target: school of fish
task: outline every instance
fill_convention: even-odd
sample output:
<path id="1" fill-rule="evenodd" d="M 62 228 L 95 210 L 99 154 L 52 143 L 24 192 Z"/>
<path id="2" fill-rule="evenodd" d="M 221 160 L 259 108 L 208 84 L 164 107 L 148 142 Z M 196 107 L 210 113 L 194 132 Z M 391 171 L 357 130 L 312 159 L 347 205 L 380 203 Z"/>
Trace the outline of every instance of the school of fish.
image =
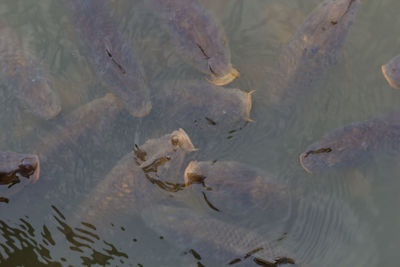
<path id="1" fill-rule="evenodd" d="M 113 122 L 124 112 L 144 122 L 155 106 L 162 111 L 160 116 L 171 118 L 180 126 L 171 132 L 158 133 L 141 145 L 132 144 L 132 150 L 120 159 L 113 159 L 117 163 L 87 196 L 74 215 L 73 226 L 82 221 L 94 223 L 118 216 L 142 220 L 151 230 L 168 239 L 173 245 L 183 250 L 189 247 L 222 266 L 309 266 L 310 263 L 296 257 L 296 249 L 289 244 L 277 246 L 273 241 L 286 218 L 302 211 L 301 202 L 304 193 L 301 189 L 293 190 L 264 171 L 244 163 L 232 161 L 192 161 L 185 165 L 187 156 L 203 148 L 192 143 L 188 129 L 194 124 L 226 130 L 237 122 L 256 123 L 251 118 L 253 88 L 232 88 L 222 87 L 241 78 L 232 60 L 228 39 L 220 22 L 197 0 L 146 0 L 144 5 L 159 23 L 161 30 L 166 32 L 183 60 L 206 77 L 199 80 L 173 80 L 160 83 L 148 81 L 141 60 L 141 52 L 135 50 L 122 30 L 109 2 L 105 0 L 67 0 L 62 2 L 75 33 L 77 46 L 95 75 L 109 92 L 65 114 L 56 91 L 49 82 L 51 75 L 43 60 L 23 43 L 17 31 L 4 21 L 0 21 L 1 82 L 17 99 L 22 108 L 52 125 L 52 130 L 29 151 L 0 151 L 0 205 L 10 205 L 17 192 L 30 182 L 39 187 L 42 180 L 52 180 L 52 160 L 72 157 L 77 153 L 85 153 L 86 144 L 107 142 L 100 133 L 113 128 Z M 304 105 L 308 95 L 312 94 L 327 77 L 331 68 L 338 62 L 349 32 L 360 8 L 362 0 L 325 0 L 310 13 L 289 42 L 281 50 L 275 80 L 268 82 L 267 94 L 272 108 L 289 107 L 290 113 L 296 105 Z M 292 157 L 299 157 L 299 164 L 307 173 L 318 173 L 358 167 L 381 155 L 400 154 L 400 112 L 396 112 L 360 122 L 354 122 L 334 130 Z M 268 214 L 269 232 L 261 234 L 239 224 L 243 210 Z M 400 55 L 382 65 L 382 73 L 390 86 L 400 90 Z M 194 198 L 200 201 L 212 212 L 199 212 L 192 208 Z M 230 222 L 219 218 L 218 212 L 223 212 L 232 218 Z"/>

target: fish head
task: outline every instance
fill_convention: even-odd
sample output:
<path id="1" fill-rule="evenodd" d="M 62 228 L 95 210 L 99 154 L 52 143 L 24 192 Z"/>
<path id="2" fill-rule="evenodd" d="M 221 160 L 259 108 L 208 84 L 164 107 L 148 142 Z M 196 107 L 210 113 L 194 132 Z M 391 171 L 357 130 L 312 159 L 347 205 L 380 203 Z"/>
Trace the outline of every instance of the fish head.
<path id="1" fill-rule="evenodd" d="M 39 159 L 37 155 L 25 155 L 20 161 L 18 167 L 18 171 L 21 176 L 26 177 L 24 178 L 32 179 L 32 182 L 36 182 L 38 180 L 40 172 L 40 166 Z"/>
<path id="2" fill-rule="evenodd" d="M 382 67 L 382 72 L 384 76 L 387 81 L 393 88 L 400 89 L 400 56 L 397 56 L 384 65 Z"/>
<path id="3" fill-rule="evenodd" d="M 206 178 L 207 177 L 202 170 L 200 165 L 199 162 L 195 161 L 191 161 L 186 168 L 184 172 L 184 177 L 185 185 L 188 186 L 192 185 L 193 184 L 202 184 Z"/>
<path id="4" fill-rule="evenodd" d="M 104 38 L 103 42 L 103 46 L 101 46 L 104 50 L 103 56 L 98 58 L 99 61 L 95 64 L 97 69 L 102 75 L 104 82 L 110 87 L 111 91 L 121 99 L 129 113 L 134 117 L 143 117 L 151 111 L 152 107 L 150 99 L 150 90 L 145 77 L 144 71 L 139 60 L 133 52 L 131 47 L 121 40 Z"/>
<path id="5" fill-rule="evenodd" d="M 33 74 L 24 78 L 26 82 L 25 82 L 20 85 L 28 88 L 23 88 L 23 92 L 29 92 L 24 95 L 23 103 L 27 106 L 28 110 L 37 116 L 42 118 L 48 120 L 54 117 L 59 114 L 61 110 L 61 106 L 59 98 L 56 92 L 52 88 L 50 81 L 44 76 L 40 74 Z"/>
<path id="6" fill-rule="evenodd" d="M 177 177 L 184 159 L 186 153 L 191 152 L 196 150 L 189 137 L 183 129 L 180 129 L 157 139 L 150 139 L 145 144 L 140 147 L 136 147 L 134 152 L 136 156 L 136 161 L 149 179 L 154 179 L 164 181 L 170 181 Z"/>
<path id="7" fill-rule="evenodd" d="M 213 58 L 208 60 L 208 64 L 211 75 L 209 82 L 215 85 L 219 86 L 223 86 L 230 83 L 238 77 L 239 77 L 239 73 L 238 70 L 233 67 L 230 63 L 228 64 L 224 64 L 216 58 Z"/>
<path id="8" fill-rule="evenodd" d="M 0 170 L 0 184 L 6 184 L 11 185 L 21 182 L 20 178 L 23 177 L 29 180 L 29 182 L 36 182 L 39 177 L 40 168 L 39 159 L 37 155 L 26 154 L 22 154 L 11 152 L 1 152 L 0 157 L 1 157 Z"/>
<path id="9" fill-rule="evenodd" d="M 212 125 L 231 125 L 239 121 L 244 120 L 250 122 L 254 121 L 251 119 L 252 99 L 252 95 L 255 91 L 246 92 L 236 88 L 220 88 L 214 85 L 214 94 L 209 99 L 207 105 L 208 105 L 205 114 L 207 115 L 206 120 Z"/>
<path id="10" fill-rule="evenodd" d="M 218 86 L 222 86 L 228 84 L 234 80 L 239 76 L 239 71 L 232 66 L 231 62 L 231 58 L 230 49 L 227 43 L 225 34 L 219 26 L 215 28 L 210 30 L 210 36 L 213 36 L 215 38 L 205 38 L 205 36 L 198 35 L 195 39 L 197 40 L 198 58 L 201 59 L 199 63 L 206 68 L 203 70 L 211 75 L 209 81 L 213 84 Z M 205 61 L 208 65 L 204 65 Z"/>
<path id="11" fill-rule="evenodd" d="M 178 130 L 173 132 L 171 135 L 170 141 L 173 148 L 176 149 L 180 148 L 187 152 L 195 151 L 197 150 L 194 146 L 192 142 L 186 132 L 181 128 Z"/>
<path id="12" fill-rule="evenodd" d="M 336 56 L 336 52 L 340 50 L 345 40 L 350 27 L 354 20 L 357 12 L 361 4 L 361 0 L 328 0 L 323 3 L 310 14 L 301 28 L 298 30 L 294 40 L 293 45 L 300 47 L 299 51 L 303 52 L 303 57 L 315 59 L 318 58 L 330 58 Z"/>
<path id="13" fill-rule="evenodd" d="M 15 87 L 13 89 L 16 93 L 18 97 L 28 111 L 41 118 L 48 120 L 56 116 L 61 110 L 61 106 L 59 98 L 56 92 L 53 91 L 50 80 L 48 78 L 45 71 L 35 59 L 27 58 L 20 56 L 14 56 L 4 59 L 8 62 L 7 77 L 11 86 Z"/>
<path id="14" fill-rule="evenodd" d="M 370 155 L 369 150 L 374 142 L 370 139 L 376 138 L 375 134 L 367 127 L 361 124 L 350 124 L 350 125 L 337 129 L 325 136 L 320 140 L 309 146 L 300 156 L 300 162 L 302 167 L 309 173 L 322 172 L 333 169 L 346 168 L 356 165 Z"/>

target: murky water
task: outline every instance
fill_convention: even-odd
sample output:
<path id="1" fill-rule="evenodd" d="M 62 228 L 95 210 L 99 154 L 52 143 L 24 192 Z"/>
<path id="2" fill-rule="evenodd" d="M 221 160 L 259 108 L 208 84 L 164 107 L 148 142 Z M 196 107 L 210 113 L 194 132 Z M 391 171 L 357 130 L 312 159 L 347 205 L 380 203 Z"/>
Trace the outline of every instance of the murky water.
<path id="1" fill-rule="evenodd" d="M 277 71 L 277 56 L 307 16 L 321 1 L 273 0 L 201 0 L 223 26 L 231 49 L 233 65 L 242 75 L 228 86 L 248 92 L 254 90 L 251 123 L 242 121 L 225 128 L 203 125 L 169 116 L 167 107 L 153 103 L 151 114 L 139 119 L 122 112 L 109 127 L 80 139 L 70 147 L 61 146 L 52 159 L 42 163 L 40 180 L 10 197 L 10 203 L 0 203 L 0 266 L 26 265 L 77 266 L 87 265 L 116 266 L 219 266 L 218 255 L 196 246 L 195 240 L 174 238 L 173 232 L 161 237 L 156 225 L 165 219 L 165 213 L 151 203 L 143 207 L 144 221 L 134 212 L 128 216 L 119 216 L 118 207 L 98 221 L 75 225 L 72 219 L 89 193 L 124 155 L 133 150 L 135 144 L 143 144 L 147 139 L 158 138 L 179 128 L 184 128 L 199 151 L 188 154 L 179 175 L 170 179 L 176 183 L 183 183 L 183 170 L 190 160 L 238 161 L 263 170 L 277 183 L 286 186 L 295 192 L 288 205 L 285 217 L 277 223 L 270 220 L 272 215 L 261 208 L 237 206 L 227 203 L 229 210 L 236 210 L 234 217 L 210 208 L 200 193 L 186 198 L 186 202 L 197 215 L 191 220 L 202 222 L 198 214 L 206 214 L 252 233 L 268 242 L 273 256 L 293 258 L 300 266 L 394 266 L 398 264 L 397 249 L 400 245 L 399 216 L 396 211 L 399 169 L 397 158 L 387 157 L 350 170 L 310 175 L 301 168 L 297 158 L 309 145 L 334 128 L 356 121 L 360 121 L 398 109 L 400 93 L 388 85 L 381 73 L 380 66 L 400 53 L 398 30 L 400 23 L 397 19 L 400 2 L 394 0 L 378 1 L 364 1 L 344 45 L 342 55 L 323 81 L 299 106 L 299 110 L 286 121 L 274 116 L 269 106 L 268 92 Z M 64 5 L 67 1 L 49 1 L 4 0 L 0 5 L 1 18 L 19 34 L 48 70 L 54 90 L 59 94 L 63 111 L 53 120 L 43 121 L 23 110 L 5 84 L 1 81 L 0 149 L 26 153 L 36 150 L 72 110 L 108 92 L 106 85 L 99 80 L 79 44 L 79 38 Z M 189 80 L 204 80 L 204 75 L 182 61 L 167 34 L 141 1 L 110 1 L 110 10 L 124 36 L 136 51 L 142 62 L 153 100 L 161 83 Z M 249 257 L 237 266 L 256 266 Z"/>

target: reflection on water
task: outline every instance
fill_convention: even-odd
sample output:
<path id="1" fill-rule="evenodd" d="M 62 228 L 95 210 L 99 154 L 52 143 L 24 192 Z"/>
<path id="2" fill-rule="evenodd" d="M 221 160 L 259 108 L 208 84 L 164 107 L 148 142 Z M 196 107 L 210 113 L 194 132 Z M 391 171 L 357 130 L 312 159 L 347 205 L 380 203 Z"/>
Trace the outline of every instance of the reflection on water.
<path id="1" fill-rule="evenodd" d="M 5 80 L 0 80 L 0 121 L 3 130 L 0 134 L 0 150 L 29 154 L 39 151 L 48 151 L 48 159 L 41 162 L 41 176 L 37 183 L 27 185 L 14 194 L 6 194 L 7 189 L 0 187 L 0 265 L 101 266 L 218 266 L 230 263 L 235 266 L 290 266 L 294 262 L 301 266 L 393 266 L 397 264 L 400 239 L 400 217 L 393 208 L 398 201 L 399 169 L 395 154 L 354 168 L 318 174 L 308 174 L 299 165 L 299 156 L 310 145 L 335 128 L 389 113 L 398 108 L 400 93 L 388 85 L 380 70 L 381 66 L 399 53 L 397 32 L 400 22 L 394 19 L 398 17 L 399 1 L 364 1 L 353 24 L 335 64 L 318 73 L 315 81 L 296 87 L 299 98 L 295 113 L 288 113 L 293 107 L 270 107 L 273 100 L 269 94 L 280 84 L 291 83 L 284 76 L 276 80 L 281 70 L 279 58 L 283 49 L 310 13 L 322 0 L 299 1 L 287 0 L 238 0 L 200 1 L 224 28 L 230 49 L 232 65 L 241 73 L 227 88 L 237 88 L 247 93 L 252 91 L 251 121 L 218 119 L 209 114 L 203 115 L 200 104 L 193 119 L 183 91 L 165 87 L 171 84 L 185 85 L 190 81 L 204 81 L 205 75 L 186 62 L 176 49 L 173 37 L 160 26 L 160 22 L 142 1 L 109 1 L 109 12 L 128 49 L 134 48 L 146 74 L 145 82 L 151 92 L 152 111 L 144 118 L 136 118 L 118 109 L 119 114 L 93 112 L 85 124 L 77 111 L 82 105 L 104 97 L 111 89 L 101 79 L 102 64 L 93 69 L 93 58 L 88 58 L 88 51 L 82 48 L 82 36 L 76 33 L 75 24 L 65 6 L 57 1 L 4 0 L 0 4 L 0 15 L 41 63 L 49 78 L 49 84 L 60 97 L 62 112 L 51 120 L 41 120 L 21 106 Z M 159 190 L 141 191 L 143 202 L 140 208 L 126 200 L 122 206 L 128 215 L 120 216 L 122 204 L 116 200 L 109 213 L 91 222 L 87 213 L 79 213 L 86 199 L 95 199 L 91 193 L 124 156 L 139 153 L 147 139 L 157 139 L 182 127 L 197 149 L 180 160 L 181 168 L 173 169 L 170 179 L 159 178 L 150 161 L 146 181 Z M 270 179 L 292 193 L 285 203 L 268 200 L 268 196 L 283 193 L 279 191 L 256 198 L 266 202 L 254 204 L 242 191 L 228 190 L 223 199 L 205 185 L 192 189 L 184 186 L 184 169 L 192 160 L 217 162 L 236 161 L 269 174 Z M 245 187 L 256 195 L 269 191 L 249 182 Z M 329 150 L 310 149 L 309 157 L 321 155 Z M 154 163 L 156 168 L 169 162 L 168 155 Z M 102 197 L 116 197 L 107 189 Z M 298 68 L 307 74 L 309 69 L 300 64 Z M 200 101 L 215 107 L 206 97 Z M 154 203 L 155 197 L 160 198 L 160 203 Z M 180 100 L 179 105 L 174 106 L 174 100 Z M 306 91 L 311 83 L 313 91 Z"/>

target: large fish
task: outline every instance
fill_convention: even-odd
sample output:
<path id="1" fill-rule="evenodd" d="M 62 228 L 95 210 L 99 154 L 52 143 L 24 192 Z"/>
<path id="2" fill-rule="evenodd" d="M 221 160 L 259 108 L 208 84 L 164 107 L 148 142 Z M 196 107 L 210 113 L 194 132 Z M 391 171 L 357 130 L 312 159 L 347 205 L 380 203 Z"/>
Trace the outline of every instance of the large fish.
<path id="1" fill-rule="evenodd" d="M 51 88 L 47 74 L 39 59 L 35 58 L 33 51 L 24 46 L 22 39 L 8 26 L 0 21 L 0 72 L 3 82 L 10 91 L 15 94 L 21 103 L 32 113 L 44 119 L 50 119 L 54 117 L 61 111 L 61 107 L 59 97 Z"/>
<path id="2" fill-rule="evenodd" d="M 358 224 L 354 224 L 357 220 L 352 211 L 341 199 L 316 192 L 307 191 L 307 189 L 290 187 L 281 180 L 274 179 L 263 170 L 238 162 L 213 162 L 209 161 L 201 162 L 194 161 L 189 164 L 185 171 L 185 182 L 193 198 L 204 199 L 210 208 L 206 214 L 183 211 L 178 213 L 176 208 L 169 208 L 169 212 L 151 210 L 147 211 L 147 223 L 161 234 L 165 234 L 166 240 L 177 240 L 176 244 L 180 247 L 192 248 L 205 257 L 216 257 L 220 261 L 228 251 L 237 257 L 243 253 L 244 248 L 251 245 L 263 248 L 269 244 L 275 257 L 293 257 L 296 262 L 305 262 L 309 264 L 305 266 L 320 266 L 321 262 L 335 263 L 326 266 L 352 266 L 360 262 L 358 258 L 342 257 L 344 247 L 351 248 L 363 243 L 359 237 L 362 226 Z M 271 261 L 265 250 L 261 251 L 253 256 Z M 240 226 L 235 226 L 225 223 L 227 220 Z M 282 266 L 279 264 L 261 265 L 262 266 Z M 259 234 L 255 239 L 253 230 Z M 194 193 L 200 190 L 203 196 Z M 371 259 L 366 258 L 364 263 L 368 263 Z M 217 218 L 222 218 L 225 222 L 220 222 Z M 215 215 L 211 219 L 208 215 Z M 153 212 L 151 218 L 149 212 Z"/>
<path id="3" fill-rule="evenodd" d="M 150 100 L 150 92 L 146 82 L 143 68 L 138 58 L 130 44 L 124 37 L 111 14 L 107 1 L 101 0 L 66 0 L 65 4 L 71 12 L 75 27 L 78 33 L 79 38 L 84 49 L 83 54 L 86 54 L 88 60 L 94 69 L 100 80 L 116 95 L 122 100 L 130 114 L 135 117 L 142 117 L 148 114 L 152 107 Z"/>
<path id="4" fill-rule="evenodd" d="M 303 97 L 309 95 L 337 61 L 351 26 L 361 5 L 361 0 L 327 0 L 314 10 L 307 18 L 288 45 L 284 47 L 279 59 L 279 69 L 277 79 L 271 87 L 272 92 L 269 96 L 273 104 L 280 104 L 285 103 L 288 105 L 293 104 Z"/>
<path id="5" fill-rule="evenodd" d="M 393 88 L 400 89 L 400 55 L 392 59 L 387 63 L 384 65 L 382 65 L 382 72 L 389 85 L 393 87 Z"/>
<path id="6" fill-rule="evenodd" d="M 308 147 L 300 156 L 300 162 L 303 167 L 308 173 L 325 171 L 333 169 L 356 167 L 363 163 L 367 162 L 375 156 L 391 153 L 400 154 L 399 138 L 400 140 L 400 112 L 395 112 L 391 114 L 365 121 L 352 123 L 343 127 L 338 128 L 329 133 L 313 144 Z"/>
<path id="7" fill-rule="evenodd" d="M 75 218 L 95 223 L 98 220 L 107 218 L 111 220 L 113 214 L 126 215 L 133 215 L 142 209 L 151 205 L 167 195 L 165 191 L 170 191 L 179 190 L 179 186 L 175 187 L 174 183 L 169 185 L 168 181 L 174 181 L 179 174 L 179 171 L 186 153 L 196 150 L 195 149 L 190 139 L 184 130 L 180 129 L 157 139 L 151 139 L 141 146 L 136 146 L 135 150 L 125 155 L 108 174 L 93 190 L 79 209 Z"/>
<path id="8" fill-rule="evenodd" d="M 203 8 L 198 0 L 146 0 L 145 3 L 161 20 L 162 24 L 166 26 L 175 43 L 182 58 L 194 66 L 203 73 L 211 75 L 210 82 L 216 85 L 224 85 L 229 83 L 238 77 L 239 73 L 236 69 L 232 67 L 230 50 L 228 46 L 226 36 L 222 28 L 215 20 L 208 11 Z"/>
<path id="9" fill-rule="evenodd" d="M 154 96 L 154 100 L 162 110 L 162 114 L 166 114 L 170 118 L 180 123 L 193 123 L 197 125 L 230 126 L 234 123 L 243 120 L 251 121 L 250 114 L 252 103 L 251 92 L 245 92 L 238 89 L 228 88 L 222 88 L 200 80 L 201 81 L 168 82 L 164 82 L 159 87 L 159 92 Z"/>

